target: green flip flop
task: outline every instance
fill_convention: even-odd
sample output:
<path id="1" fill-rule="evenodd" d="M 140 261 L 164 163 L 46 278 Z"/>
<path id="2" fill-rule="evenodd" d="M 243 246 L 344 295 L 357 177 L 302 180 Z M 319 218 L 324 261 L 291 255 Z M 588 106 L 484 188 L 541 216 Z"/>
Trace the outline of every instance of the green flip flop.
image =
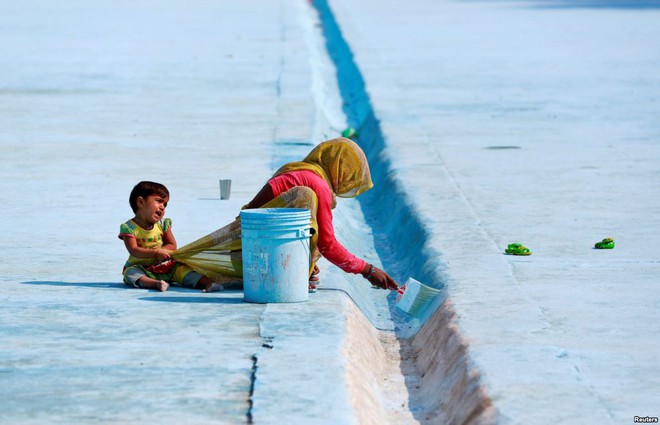
<path id="1" fill-rule="evenodd" d="M 346 129 L 341 133 L 343 137 L 350 138 L 355 138 L 359 137 L 359 135 L 356 129 L 350 127 Z"/>
<path id="2" fill-rule="evenodd" d="M 533 253 L 529 250 L 530 249 L 519 243 L 512 243 L 508 245 L 509 246 L 505 249 L 505 253 L 510 255 L 527 256 L 532 254 Z"/>
<path id="3" fill-rule="evenodd" d="M 615 243 L 613 239 L 611 238 L 606 238 L 601 241 L 596 243 L 594 245 L 596 249 L 612 249 L 615 247 Z"/>

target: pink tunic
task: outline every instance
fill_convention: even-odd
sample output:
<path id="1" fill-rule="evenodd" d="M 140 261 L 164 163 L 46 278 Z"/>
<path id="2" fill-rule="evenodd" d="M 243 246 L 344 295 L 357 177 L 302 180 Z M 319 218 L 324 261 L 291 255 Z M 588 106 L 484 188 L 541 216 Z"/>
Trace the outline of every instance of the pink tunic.
<path id="1" fill-rule="evenodd" d="M 366 262 L 350 253 L 346 248 L 339 243 L 335 237 L 332 219 L 332 192 L 326 181 L 315 173 L 308 170 L 298 170 L 286 172 L 270 179 L 268 183 L 276 197 L 295 186 L 303 186 L 311 188 L 316 194 L 318 199 L 317 221 L 318 227 L 318 239 L 317 246 L 321 254 L 332 263 L 346 272 L 357 274 L 365 268 Z"/>

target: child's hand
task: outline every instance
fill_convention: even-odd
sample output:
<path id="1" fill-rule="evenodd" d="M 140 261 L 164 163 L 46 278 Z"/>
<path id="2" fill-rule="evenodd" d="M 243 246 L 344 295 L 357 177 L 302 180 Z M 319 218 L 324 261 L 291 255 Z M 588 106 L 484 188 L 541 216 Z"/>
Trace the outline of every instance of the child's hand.
<path id="1" fill-rule="evenodd" d="M 157 250 L 156 248 L 155 258 L 160 262 L 167 260 L 171 258 L 171 251 L 164 249 L 158 248 Z"/>

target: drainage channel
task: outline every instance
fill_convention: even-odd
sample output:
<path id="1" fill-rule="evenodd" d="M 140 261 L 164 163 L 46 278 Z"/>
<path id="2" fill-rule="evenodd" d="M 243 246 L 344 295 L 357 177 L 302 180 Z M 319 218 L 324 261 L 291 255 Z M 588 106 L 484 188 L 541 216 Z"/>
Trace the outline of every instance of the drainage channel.
<path id="1" fill-rule="evenodd" d="M 348 327 L 349 340 L 359 340 L 361 345 L 369 341 L 381 347 L 377 352 L 382 361 L 380 366 L 372 359 L 365 359 L 365 363 L 352 369 L 359 375 L 356 379 L 369 380 L 363 369 L 374 368 L 366 373 L 386 370 L 379 389 L 370 388 L 383 396 L 387 394 L 392 381 L 404 382 L 407 393 L 407 407 L 415 421 L 422 423 L 495 423 L 496 412 L 480 380 L 479 371 L 474 368 L 469 357 L 467 342 L 460 335 L 451 303 L 443 292 L 434 314 L 428 314 L 414 332 L 398 330 L 394 333 L 367 329 L 363 315 L 354 313 L 353 329 Z M 374 234 L 375 248 L 385 268 L 400 283 L 410 275 L 441 289 L 445 286 L 438 270 L 437 253 L 425 248 L 430 237 L 413 206 L 408 203 L 401 183 L 393 177 L 391 161 L 384 153 L 385 139 L 365 86 L 365 80 L 327 0 L 315 0 L 312 5 L 318 13 L 327 51 L 336 69 L 337 81 L 348 126 L 358 130 L 357 142 L 364 150 L 371 166 L 374 188 L 358 198 L 364 215 Z M 353 403 L 355 410 L 376 409 L 373 402 L 362 397 Z M 397 423 L 397 416 L 386 415 L 389 423 Z M 379 404 L 393 403 L 392 399 L 384 399 Z"/>
<path id="2" fill-rule="evenodd" d="M 398 181 L 390 175 L 392 168 L 389 158 L 381 153 L 385 148 L 384 137 L 367 92 L 364 79 L 353 57 L 350 47 L 344 38 L 327 0 L 317 0 L 312 3 L 319 15 L 328 53 L 337 70 L 338 85 L 343 102 L 342 109 L 346 116 L 348 126 L 357 129 L 359 136 L 355 140 L 364 150 L 368 158 L 374 182 L 374 188 L 357 198 L 361 204 L 364 215 L 376 234 L 376 248 L 385 266 L 397 280 L 406 279 L 406 272 L 415 271 L 418 280 L 440 284 L 438 276 L 424 267 L 424 262 L 429 260 L 427 255 L 420 253 L 410 254 L 393 251 L 392 247 L 403 240 L 410 239 L 422 242 L 428 239 L 429 235 L 410 205 L 403 201 L 405 197 Z M 414 262 L 403 267 L 404 262 L 393 259 L 405 258 Z M 405 219 L 405 226 L 401 226 L 400 219 Z"/>

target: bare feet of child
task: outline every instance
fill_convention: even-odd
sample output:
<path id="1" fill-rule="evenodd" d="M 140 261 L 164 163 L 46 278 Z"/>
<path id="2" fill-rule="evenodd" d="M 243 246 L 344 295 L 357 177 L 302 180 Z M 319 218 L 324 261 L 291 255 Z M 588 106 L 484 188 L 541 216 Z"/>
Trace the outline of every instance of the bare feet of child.
<path id="1" fill-rule="evenodd" d="M 153 289 L 158 290 L 162 292 L 169 290 L 170 284 L 163 280 L 158 280 L 149 278 L 145 276 L 140 278 L 137 282 L 138 286 L 147 289 Z"/>

